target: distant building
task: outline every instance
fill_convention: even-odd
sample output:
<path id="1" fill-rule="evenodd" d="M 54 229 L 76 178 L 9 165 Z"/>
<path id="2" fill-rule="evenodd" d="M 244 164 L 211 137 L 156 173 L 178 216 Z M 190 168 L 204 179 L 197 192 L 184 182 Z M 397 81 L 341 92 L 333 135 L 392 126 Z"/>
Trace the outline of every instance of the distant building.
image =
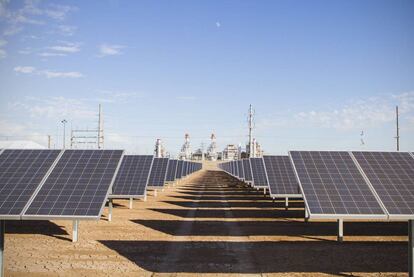
<path id="1" fill-rule="evenodd" d="M 179 159 L 182 160 L 189 160 L 191 159 L 191 155 L 190 140 L 189 134 L 185 134 L 185 141 L 183 145 L 179 154 Z"/>
<path id="2" fill-rule="evenodd" d="M 216 144 L 216 137 L 214 133 L 211 136 L 211 142 L 207 150 L 206 157 L 209 160 L 216 161 L 218 158 L 218 156 Z"/>
<path id="3" fill-rule="evenodd" d="M 222 155 L 223 160 L 234 160 L 238 159 L 239 153 L 238 147 L 237 146 L 233 144 L 228 144 L 223 151 L 223 157 Z"/>
<path id="4" fill-rule="evenodd" d="M 246 153 L 248 157 L 262 157 L 264 151 L 263 151 L 261 146 L 257 141 L 256 139 L 253 139 L 253 153 L 249 153 L 250 149 L 250 146 L 248 142 L 246 145 Z"/>

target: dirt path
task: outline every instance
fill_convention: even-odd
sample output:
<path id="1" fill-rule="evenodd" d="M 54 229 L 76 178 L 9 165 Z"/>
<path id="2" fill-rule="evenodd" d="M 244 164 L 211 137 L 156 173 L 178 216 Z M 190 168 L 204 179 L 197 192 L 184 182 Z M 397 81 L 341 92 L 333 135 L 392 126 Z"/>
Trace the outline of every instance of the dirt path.
<path id="1" fill-rule="evenodd" d="M 193 276 L 202 274 L 263 276 L 278 275 L 375 275 L 406 276 L 407 262 L 407 227 L 405 223 L 345 222 L 345 243 L 336 243 L 336 224 L 332 222 L 303 222 L 303 205 L 301 201 L 292 202 L 288 211 L 284 209 L 284 201 L 273 202 L 261 192 L 253 191 L 223 172 L 209 169 L 197 173 L 177 186 L 158 193 L 158 197 L 150 196 L 146 202 L 135 200 L 133 210 L 128 209 L 128 201 L 116 200 L 112 222 L 106 221 L 106 213 L 100 221 L 80 222 L 80 240 L 76 243 L 71 242 L 71 222 L 64 221 L 22 222 L 8 222 L 6 229 L 6 276 L 97 276 Z"/>

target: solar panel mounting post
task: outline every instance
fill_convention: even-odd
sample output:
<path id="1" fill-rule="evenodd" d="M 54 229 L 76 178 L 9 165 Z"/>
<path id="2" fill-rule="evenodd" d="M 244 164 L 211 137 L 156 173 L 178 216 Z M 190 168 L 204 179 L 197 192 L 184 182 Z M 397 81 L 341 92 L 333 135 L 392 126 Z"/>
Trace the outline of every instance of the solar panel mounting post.
<path id="1" fill-rule="evenodd" d="M 289 199 L 287 196 L 285 199 L 285 209 L 288 210 L 289 203 Z"/>
<path id="2" fill-rule="evenodd" d="M 72 238 L 72 242 L 77 242 L 78 240 L 78 232 L 79 224 L 79 220 L 73 220 L 73 229 Z"/>
<path id="3" fill-rule="evenodd" d="M 109 199 L 108 206 L 108 221 L 111 222 L 112 220 L 112 216 L 113 204 L 113 200 L 111 199 Z"/>
<path id="4" fill-rule="evenodd" d="M 414 220 L 409 220 L 408 222 L 409 226 L 408 230 L 409 242 L 409 256 L 408 254 L 409 259 L 408 263 L 409 267 L 409 277 L 414 277 Z"/>
<path id="5" fill-rule="evenodd" d="M 133 198 L 129 198 L 129 209 L 132 209 L 133 207 Z"/>
<path id="6" fill-rule="evenodd" d="M 264 195 L 266 195 L 266 188 L 264 188 Z"/>
<path id="7" fill-rule="evenodd" d="M 5 220 L 0 220 L 0 277 L 3 277 L 4 275 L 4 255 L 5 243 L 4 239 L 5 229 Z"/>
<path id="8" fill-rule="evenodd" d="M 343 242 L 343 219 L 338 219 L 338 233 L 337 238 L 338 242 Z"/>

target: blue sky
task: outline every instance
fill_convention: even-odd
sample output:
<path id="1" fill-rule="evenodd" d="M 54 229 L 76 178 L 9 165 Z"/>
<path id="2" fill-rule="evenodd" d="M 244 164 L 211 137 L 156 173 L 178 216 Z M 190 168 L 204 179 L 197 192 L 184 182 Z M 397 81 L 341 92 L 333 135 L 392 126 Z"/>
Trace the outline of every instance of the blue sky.
<path id="1" fill-rule="evenodd" d="M 401 113 L 401 150 L 414 150 L 414 1 L 408 1 L 114 1 L 0 1 L 0 139 L 30 139 L 46 145 L 49 134 L 57 148 L 61 146 L 62 128 L 60 121 L 64 118 L 69 121 L 68 128 L 95 128 L 98 103 L 103 105 L 105 124 L 105 147 L 122 148 L 131 153 L 152 153 L 156 137 L 162 139 L 168 151 L 174 154 L 178 152 L 186 132 L 190 134 L 193 150 L 203 142 L 208 145 L 210 133 L 215 132 L 220 150 L 228 143 L 245 143 L 247 139 L 247 112 L 249 104 L 253 104 L 256 113 L 254 134 L 267 153 L 278 154 L 295 149 L 346 149 L 391 150 L 395 149 L 394 107 L 399 104 Z M 361 144 L 361 130 L 365 144 Z"/>

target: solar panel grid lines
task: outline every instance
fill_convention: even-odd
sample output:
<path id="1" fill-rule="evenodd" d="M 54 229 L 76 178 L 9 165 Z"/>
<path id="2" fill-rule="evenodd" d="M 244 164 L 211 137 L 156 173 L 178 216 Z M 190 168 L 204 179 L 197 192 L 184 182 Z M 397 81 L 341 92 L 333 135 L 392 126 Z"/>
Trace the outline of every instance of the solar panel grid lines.
<path id="1" fill-rule="evenodd" d="M 167 169 L 169 158 L 154 158 L 148 183 L 148 187 L 160 187 L 164 186 L 166 178 L 167 173 Z"/>
<path id="2" fill-rule="evenodd" d="M 170 159 L 168 164 L 167 173 L 166 181 L 168 182 L 172 182 L 175 181 L 176 177 L 177 168 L 178 164 L 178 160 L 172 159 Z"/>
<path id="3" fill-rule="evenodd" d="M 243 165 L 245 181 L 250 182 L 252 181 L 251 168 L 249 159 L 243 159 L 242 162 L 243 160 Z"/>
<path id="4" fill-rule="evenodd" d="M 113 182 L 115 174 L 123 155 L 123 150 L 75 150 L 67 149 L 63 154 L 38 193 L 22 217 L 24 219 L 52 219 L 56 218 L 75 219 L 99 219 L 101 213 Z"/>
<path id="5" fill-rule="evenodd" d="M 119 171 L 114 182 L 111 195 L 109 195 L 109 198 L 136 198 L 145 197 L 150 174 L 153 163 L 154 156 L 150 155 L 124 155 Z"/>
<path id="6" fill-rule="evenodd" d="M 414 160 L 412 155 L 407 152 L 371 152 L 353 151 L 351 154 L 363 172 L 367 179 L 367 181 L 382 203 L 388 215 L 389 219 L 404 220 L 414 219 Z"/>
<path id="7" fill-rule="evenodd" d="M 51 168 L 58 158 L 61 151 L 57 150 L 21 149 L 4 149 L 0 157 L 0 219 L 21 219 L 21 215 L 25 210 L 26 206 L 30 203 L 35 193 L 41 185 Z"/>
<path id="8" fill-rule="evenodd" d="M 275 198 L 276 197 L 302 197 L 299 191 L 299 185 L 297 181 L 295 173 L 292 165 L 289 156 L 276 156 L 264 155 L 263 159 L 265 166 L 266 174 L 269 187 L 270 196 Z"/>
<path id="9" fill-rule="evenodd" d="M 251 169 L 252 173 L 253 186 L 256 188 L 267 188 L 268 186 L 265 168 L 264 163 L 262 158 L 250 158 Z"/>
<path id="10" fill-rule="evenodd" d="M 238 160 L 239 177 L 239 178 L 243 180 L 244 180 L 245 177 L 244 174 L 243 161 L 242 160 Z"/>
<path id="11" fill-rule="evenodd" d="M 290 151 L 289 153 L 303 196 L 310 218 L 319 219 L 342 219 L 346 218 L 351 219 L 386 219 L 386 214 L 377 200 L 354 162 L 348 152 L 344 151 Z"/>
<path id="12" fill-rule="evenodd" d="M 182 160 L 178 160 L 176 175 L 177 180 L 178 179 L 181 179 L 182 178 L 182 174 L 183 162 Z"/>

